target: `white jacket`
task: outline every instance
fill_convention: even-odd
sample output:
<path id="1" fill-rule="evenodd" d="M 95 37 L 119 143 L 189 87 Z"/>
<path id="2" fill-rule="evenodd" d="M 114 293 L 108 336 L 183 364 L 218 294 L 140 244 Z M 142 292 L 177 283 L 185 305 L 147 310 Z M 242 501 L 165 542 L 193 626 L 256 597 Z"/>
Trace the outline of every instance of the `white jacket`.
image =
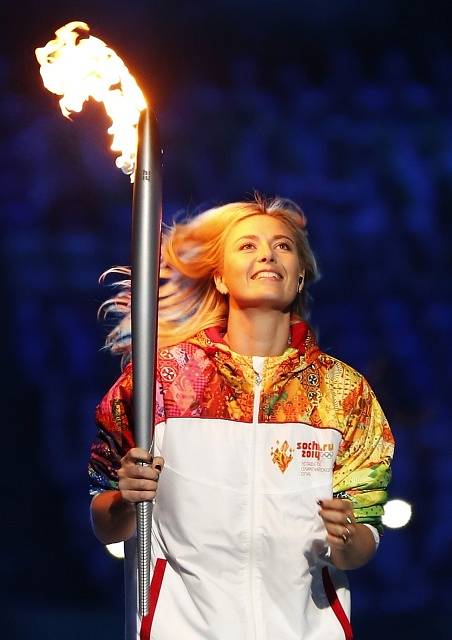
<path id="1" fill-rule="evenodd" d="M 292 345 L 282 357 L 253 358 L 231 353 L 214 330 L 204 332 L 190 342 L 159 352 L 155 453 L 165 459 L 153 512 L 152 543 L 152 580 L 150 588 L 150 613 L 142 629 L 142 638 L 170 640 L 351 640 L 350 600 L 346 575 L 329 562 L 325 528 L 318 512 L 317 500 L 339 494 L 353 500 L 356 519 L 376 525 L 385 493 L 383 475 L 387 484 L 388 461 L 392 447 L 384 416 L 362 377 L 344 364 L 320 352 L 305 324 L 301 323 L 292 338 Z M 115 486 L 115 461 L 132 443 L 128 424 L 131 386 L 130 366 L 98 407 L 98 419 L 101 430 L 91 458 L 92 492 Z M 345 481 L 376 470 L 380 481 L 356 488 Z M 357 467 L 349 462 L 357 456 L 363 458 Z M 366 421 L 368 432 L 355 437 Z M 104 468 L 106 457 L 112 469 Z"/>

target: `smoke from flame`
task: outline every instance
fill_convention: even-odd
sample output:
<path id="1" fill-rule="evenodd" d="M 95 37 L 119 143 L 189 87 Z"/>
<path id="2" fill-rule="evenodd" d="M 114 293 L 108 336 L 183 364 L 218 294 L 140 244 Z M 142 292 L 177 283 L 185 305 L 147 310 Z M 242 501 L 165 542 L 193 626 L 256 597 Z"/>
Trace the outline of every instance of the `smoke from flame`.
<path id="1" fill-rule="evenodd" d="M 92 36 L 81 38 L 77 30 L 88 32 L 90 27 L 84 22 L 71 22 L 60 28 L 55 33 L 57 37 L 35 51 L 44 85 L 50 91 L 62 97 L 59 102 L 63 115 L 68 118 L 72 112 L 81 112 L 84 102 L 91 97 L 96 101 L 104 103 L 105 110 L 113 122 L 107 132 L 113 136 L 112 150 L 120 152 L 120 156 L 116 159 L 116 164 L 125 174 L 133 174 L 135 164 L 138 139 L 137 128 L 140 112 L 146 108 L 146 101 L 141 90 L 123 62 L 112 49 L 101 40 Z"/>

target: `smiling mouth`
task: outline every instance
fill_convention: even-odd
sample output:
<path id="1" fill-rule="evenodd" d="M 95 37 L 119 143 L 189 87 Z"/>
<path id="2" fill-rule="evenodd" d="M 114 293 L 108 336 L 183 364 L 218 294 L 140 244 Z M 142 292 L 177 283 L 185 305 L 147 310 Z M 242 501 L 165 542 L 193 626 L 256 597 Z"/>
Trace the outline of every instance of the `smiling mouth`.
<path id="1" fill-rule="evenodd" d="M 271 271 L 262 271 L 252 276 L 252 279 L 263 279 L 278 280 L 282 280 L 282 276 L 279 273 Z"/>

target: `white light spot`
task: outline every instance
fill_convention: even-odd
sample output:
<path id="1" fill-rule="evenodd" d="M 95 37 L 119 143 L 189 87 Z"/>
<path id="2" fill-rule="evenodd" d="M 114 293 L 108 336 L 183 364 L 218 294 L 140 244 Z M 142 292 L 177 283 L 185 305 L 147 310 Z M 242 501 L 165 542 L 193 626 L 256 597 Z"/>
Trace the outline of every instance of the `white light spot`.
<path id="1" fill-rule="evenodd" d="M 384 508 L 384 514 L 382 518 L 382 521 L 384 525 L 390 528 L 400 528 L 406 526 L 410 520 L 412 515 L 412 507 L 408 502 L 399 499 L 395 499 L 387 502 Z"/>
<path id="2" fill-rule="evenodd" d="M 107 551 L 114 557 L 118 559 L 123 559 L 124 557 L 124 543 L 122 542 L 117 542 L 119 543 L 115 543 L 107 545 L 106 546 Z"/>

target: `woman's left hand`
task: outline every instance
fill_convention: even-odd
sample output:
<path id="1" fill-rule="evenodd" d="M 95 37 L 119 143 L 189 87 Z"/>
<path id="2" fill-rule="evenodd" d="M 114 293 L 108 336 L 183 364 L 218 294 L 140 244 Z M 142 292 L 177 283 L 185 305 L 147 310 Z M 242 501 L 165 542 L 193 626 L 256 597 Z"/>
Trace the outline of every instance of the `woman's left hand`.
<path id="1" fill-rule="evenodd" d="M 323 521 L 327 532 L 327 542 L 333 548 L 342 549 L 352 541 L 356 533 L 356 522 L 353 513 L 351 501 L 338 498 L 331 499 L 324 499 L 317 501 L 320 507 L 319 514 Z"/>

